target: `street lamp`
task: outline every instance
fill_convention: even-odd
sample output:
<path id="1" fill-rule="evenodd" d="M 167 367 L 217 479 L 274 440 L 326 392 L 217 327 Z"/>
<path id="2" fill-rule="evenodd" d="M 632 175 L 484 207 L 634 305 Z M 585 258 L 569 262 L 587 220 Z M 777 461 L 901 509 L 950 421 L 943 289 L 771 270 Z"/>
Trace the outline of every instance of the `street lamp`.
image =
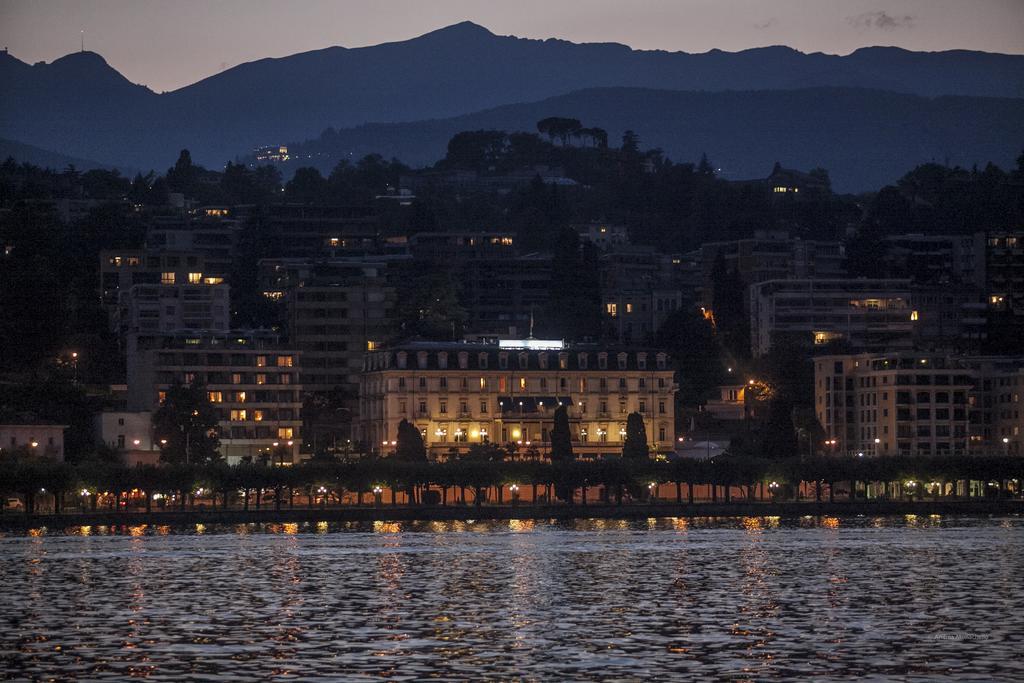
<path id="1" fill-rule="evenodd" d="M 512 496 L 512 504 L 517 506 L 519 499 L 519 488 L 517 484 L 513 483 L 510 487 L 510 491 Z"/>
<path id="2" fill-rule="evenodd" d="M 382 492 L 383 488 L 379 485 L 375 485 L 372 490 L 374 495 L 375 506 L 380 506 L 381 504 Z"/>

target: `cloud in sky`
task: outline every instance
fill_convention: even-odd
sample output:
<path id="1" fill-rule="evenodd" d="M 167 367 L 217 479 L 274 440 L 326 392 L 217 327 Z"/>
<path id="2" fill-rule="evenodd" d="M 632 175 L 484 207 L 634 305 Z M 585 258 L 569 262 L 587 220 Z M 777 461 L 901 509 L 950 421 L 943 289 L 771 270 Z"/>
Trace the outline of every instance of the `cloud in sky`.
<path id="1" fill-rule="evenodd" d="M 884 31 L 891 31 L 899 29 L 912 29 L 916 19 L 910 15 L 892 15 L 883 10 L 874 12 L 867 12 L 846 18 L 847 23 L 860 30 L 878 29 Z"/>

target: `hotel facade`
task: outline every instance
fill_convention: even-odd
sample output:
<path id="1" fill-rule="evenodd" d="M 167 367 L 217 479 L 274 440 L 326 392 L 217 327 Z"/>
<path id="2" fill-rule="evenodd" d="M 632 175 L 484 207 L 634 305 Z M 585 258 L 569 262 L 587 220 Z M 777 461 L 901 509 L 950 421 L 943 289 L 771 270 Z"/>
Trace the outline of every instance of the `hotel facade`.
<path id="1" fill-rule="evenodd" d="M 473 443 L 493 442 L 537 449 L 543 456 L 549 452 L 554 413 L 560 405 L 567 406 L 574 449 L 579 457 L 619 456 L 623 445 L 627 415 L 637 411 L 643 416 L 650 448 L 655 454 L 672 451 L 675 439 L 674 395 L 677 387 L 665 353 L 596 347 L 592 345 L 568 346 L 558 343 L 530 339 L 483 343 L 454 342 L 446 343 L 414 342 L 367 354 L 360 392 L 358 437 L 379 453 L 392 451 L 399 424 L 405 418 L 420 430 L 432 460 L 467 451 Z"/>

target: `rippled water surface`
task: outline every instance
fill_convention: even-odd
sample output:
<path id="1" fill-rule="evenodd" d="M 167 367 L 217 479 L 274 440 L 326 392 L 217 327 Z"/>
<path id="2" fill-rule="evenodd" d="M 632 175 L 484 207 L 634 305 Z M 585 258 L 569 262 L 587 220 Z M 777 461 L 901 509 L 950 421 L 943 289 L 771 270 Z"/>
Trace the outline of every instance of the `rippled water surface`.
<path id="1" fill-rule="evenodd" d="M 368 525 L 249 525 L 237 527 L 86 527 L 0 536 L 0 574 L 3 580 L 0 668 L 5 678 L 124 679 L 131 676 L 173 679 L 234 680 L 260 678 L 322 679 L 394 678 L 590 680 L 837 678 L 841 679 L 1024 680 L 1024 520 L 909 517 L 612 521 L 378 524 Z"/>

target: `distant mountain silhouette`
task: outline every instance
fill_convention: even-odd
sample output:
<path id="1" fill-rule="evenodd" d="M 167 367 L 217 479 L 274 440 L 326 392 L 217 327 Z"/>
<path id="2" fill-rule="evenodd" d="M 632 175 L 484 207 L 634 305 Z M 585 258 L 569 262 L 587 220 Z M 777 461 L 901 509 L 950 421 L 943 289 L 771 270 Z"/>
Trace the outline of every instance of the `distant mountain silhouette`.
<path id="1" fill-rule="evenodd" d="M 60 171 L 70 166 L 74 166 L 76 170 L 83 171 L 95 169 L 111 169 L 117 167 L 116 165 L 103 164 L 90 160 L 73 157 L 18 142 L 0 138 L 0 163 L 12 157 L 17 163 L 28 163 L 44 168 Z M 118 167 L 123 175 L 133 175 L 135 170 L 125 167 Z"/>
<path id="2" fill-rule="evenodd" d="M 808 169 L 820 166 L 829 170 L 836 191 L 851 192 L 875 189 L 892 182 L 920 163 L 932 161 L 969 167 L 992 162 L 1009 169 L 1024 148 L 1024 99 L 946 96 L 931 98 L 874 90 L 847 88 L 816 88 L 788 91 L 727 92 L 686 92 L 629 88 L 587 89 L 534 103 L 504 106 L 464 116 L 410 123 L 368 124 L 288 147 L 295 158 L 283 166 L 286 173 L 300 166 L 316 166 L 327 172 L 341 159 L 355 160 L 371 152 L 399 159 L 416 167 L 431 164 L 445 156 L 447 142 L 457 131 L 489 129 L 536 132 L 535 122 L 549 116 L 577 117 L 587 126 L 604 127 L 615 146 L 626 128 L 636 131 L 644 147 L 660 148 L 675 161 L 697 161 L 705 151 L 726 180 L 765 177 L 777 160 L 789 167 Z"/>
<path id="3" fill-rule="evenodd" d="M 766 47 L 731 53 L 714 50 L 702 54 L 633 50 L 621 44 L 575 44 L 561 40 L 532 40 L 498 35 L 466 21 L 407 41 L 353 49 L 337 47 L 243 64 L 173 92 L 159 94 L 128 82 L 98 55 L 87 52 L 71 54 L 48 64 L 26 65 L 5 52 L 0 55 L 0 136 L 78 156 L 139 167 L 163 168 L 172 164 L 180 148 L 188 147 L 196 160 L 213 167 L 254 146 L 317 136 L 326 126 L 349 127 L 369 122 L 397 122 L 449 117 L 507 104 L 535 101 L 586 88 L 627 86 L 679 90 L 777 90 L 824 86 L 865 87 L 929 96 L 952 95 L 1024 97 L 1024 56 L 961 51 L 919 53 L 893 48 L 864 48 L 846 56 L 806 54 L 784 47 Z"/>

